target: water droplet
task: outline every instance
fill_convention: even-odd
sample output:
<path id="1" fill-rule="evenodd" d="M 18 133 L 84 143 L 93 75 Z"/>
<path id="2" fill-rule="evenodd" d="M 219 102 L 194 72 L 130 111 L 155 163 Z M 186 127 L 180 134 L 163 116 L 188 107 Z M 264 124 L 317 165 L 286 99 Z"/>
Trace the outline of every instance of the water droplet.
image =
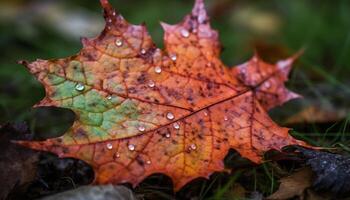
<path id="1" fill-rule="evenodd" d="M 108 22 L 111 23 L 112 23 L 112 19 L 108 19 Z"/>
<path id="2" fill-rule="evenodd" d="M 175 129 L 179 129 L 180 127 L 181 126 L 177 123 L 174 123 L 173 126 Z"/>
<path id="3" fill-rule="evenodd" d="M 115 42 L 116 46 L 121 47 L 123 45 L 123 41 L 121 39 L 117 39 Z"/>
<path id="4" fill-rule="evenodd" d="M 160 66 L 156 66 L 154 70 L 155 70 L 156 73 L 160 74 L 162 72 L 162 68 Z"/>
<path id="5" fill-rule="evenodd" d="M 82 91 L 86 88 L 85 87 L 82 83 L 78 83 L 75 87 L 76 90 L 78 91 Z"/>
<path id="6" fill-rule="evenodd" d="M 116 16 L 116 12 L 114 10 L 112 14 L 114 16 Z"/>
<path id="7" fill-rule="evenodd" d="M 151 163 L 151 161 L 149 160 L 145 162 L 147 163 L 146 164 L 150 165 Z"/>
<path id="8" fill-rule="evenodd" d="M 149 87 L 151 88 L 155 87 L 155 82 L 151 80 L 150 80 L 148 84 Z"/>
<path id="9" fill-rule="evenodd" d="M 146 50 L 145 49 L 141 49 L 141 54 L 146 54 Z"/>
<path id="10" fill-rule="evenodd" d="M 135 149 L 135 145 L 131 144 L 130 145 L 129 143 L 128 148 L 130 151 L 134 151 Z"/>
<path id="11" fill-rule="evenodd" d="M 206 64 L 208 67 L 212 67 L 213 65 L 213 63 L 211 62 L 209 62 Z"/>
<path id="12" fill-rule="evenodd" d="M 226 116 L 224 116 L 224 121 L 228 121 L 228 117 Z"/>
<path id="13" fill-rule="evenodd" d="M 206 112 L 204 112 L 204 116 L 208 116 L 208 113 Z"/>
<path id="14" fill-rule="evenodd" d="M 191 144 L 190 148 L 193 150 L 194 150 L 198 147 L 194 144 Z"/>
<path id="15" fill-rule="evenodd" d="M 170 138 L 171 136 L 171 134 L 170 133 L 166 133 L 165 137 L 166 135 L 166 138 Z"/>
<path id="16" fill-rule="evenodd" d="M 112 100 L 112 96 L 107 96 L 107 100 Z"/>
<path id="17" fill-rule="evenodd" d="M 113 147 L 112 143 L 107 143 L 106 148 L 107 146 L 107 149 L 111 150 Z"/>
<path id="18" fill-rule="evenodd" d="M 180 31 L 182 36 L 186 38 L 190 36 L 190 35 L 189 31 L 185 29 L 181 29 L 181 31 Z"/>
<path id="19" fill-rule="evenodd" d="M 172 54 L 170 57 L 172 61 L 176 61 L 177 59 L 177 55 L 176 54 Z"/>
<path id="20" fill-rule="evenodd" d="M 120 154 L 119 153 L 115 153 L 114 156 L 115 159 L 120 157 Z"/>
<path id="21" fill-rule="evenodd" d="M 170 112 L 168 112 L 166 116 L 168 118 L 166 119 L 173 120 L 175 118 L 174 114 Z"/>
<path id="22" fill-rule="evenodd" d="M 146 130 L 144 129 L 146 129 L 144 125 L 140 125 L 138 128 L 138 130 L 142 132 Z"/>
<path id="23" fill-rule="evenodd" d="M 266 88 L 270 88 L 271 86 L 270 82 L 266 81 L 264 84 L 264 85 Z"/>

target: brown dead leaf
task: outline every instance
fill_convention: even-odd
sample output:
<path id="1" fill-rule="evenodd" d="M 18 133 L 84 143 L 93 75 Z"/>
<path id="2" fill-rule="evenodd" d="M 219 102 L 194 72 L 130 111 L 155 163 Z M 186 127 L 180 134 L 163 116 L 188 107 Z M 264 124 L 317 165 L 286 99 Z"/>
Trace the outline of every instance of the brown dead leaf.
<path id="1" fill-rule="evenodd" d="M 235 183 L 230 190 L 229 189 L 225 195 L 226 198 L 224 199 L 233 199 L 237 200 L 246 199 L 246 191 L 244 187 L 238 183 Z"/>
<path id="2" fill-rule="evenodd" d="M 328 108 L 324 106 L 313 105 L 309 105 L 299 112 L 294 115 L 293 115 L 286 120 L 286 124 L 310 123 L 322 123 L 333 122 L 338 121 L 345 118 L 347 115 L 347 111 L 345 110 L 341 110 L 333 108 Z"/>
<path id="3" fill-rule="evenodd" d="M 276 200 L 280 200 L 292 198 L 296 196 L 300 196 L 301 198 L 304 194 L 304 191 L 312 185 L 312 176 L 313 174 L 310 168 L 305 168 L 301 170 L 297 172 L 296 172 L 290 176 L 281 179 L 280 181 L 281 183 L 279 189 L 274 193 L 267 198 L 267 199 Z"/>
<path id="4" fill-rule="evenodd" d="M 0 186 L 0 199 L 5 199 L 12 190 L 20 188 L 35 179 L 36 173 L 36 163 L 38 160 L 38 153 L 15 144 L 11 143 L 10 139 L 14 139 L 17 137 L 22 137 L 24 133 L 23 129 L 17 126 L 5 125 L 0 128 L 0 152 L 1 150 L 0 159 Z"/>
<path id="5" fill-rule="evenodd" d="M 336 198 L 333 198 L 331 193 L 321 193 L 317 192 L 313 191 L 315 190 L 307 189 L 307 191 L 306 191 L 304 199 L 307 200 L 331 200 Z"/>

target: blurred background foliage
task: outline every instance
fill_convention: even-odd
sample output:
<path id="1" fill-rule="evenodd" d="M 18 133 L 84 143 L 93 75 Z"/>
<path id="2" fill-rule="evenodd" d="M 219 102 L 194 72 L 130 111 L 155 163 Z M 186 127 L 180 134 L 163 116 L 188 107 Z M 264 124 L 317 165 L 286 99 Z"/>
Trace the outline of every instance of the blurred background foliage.
<path id="1" fill-rule="evenodd" d="M 346 0 L 206 0 L 213 27 L 219 31 L 223 49 L 222 59 L 229 66 L 234 66 L 248 60 L 256 49 L 266 61 L 275 62 L 279 59 L 285 58 L 303 49 L 304 53 L 295 65 L 288 87 L 304 96 L 302 100 L 295 100 L 270 112 L 273 118 L 280 123 L 294 129 L 295 136 L 306 140 L 315 145 L 330 147 L 340 147 L 340 152 L 350 153 L 349 120 L 350 100 L 350 1 Z M 74 117 L 72 112 L 57 108 L 44 108 L 30 109 L 33 105 L 42 99 L 45 94 L 43 86 L 22 66 L 17 64 L 18 59 L 32 61 L 38 58 L 45 59 L 66 57 L 77 53 L 81 49 L 80 37 L 95 37 L 103 28 L 104 22 L 98 0 L 0 0 L 0 123 L 22 121 L 27 121 L 38 139 L 61 135 L 70 126 Z M 158 46 L 163 47 L 162 35 L 163 31 L 158 23 L 162 21 L 173 24 L 178 22 L 192 9 L 193 1 L 185 0 L 110 0 L 128 21 L 135 24 L 146 23 L 149 31 Z M 254 183 L 254 190 L 257 186 L 268 194 L 275 189 L 274 177 L 266 172 L 264 183 Z M 263 169 L 267 172 L 271 169 L 264 166 Z"/>

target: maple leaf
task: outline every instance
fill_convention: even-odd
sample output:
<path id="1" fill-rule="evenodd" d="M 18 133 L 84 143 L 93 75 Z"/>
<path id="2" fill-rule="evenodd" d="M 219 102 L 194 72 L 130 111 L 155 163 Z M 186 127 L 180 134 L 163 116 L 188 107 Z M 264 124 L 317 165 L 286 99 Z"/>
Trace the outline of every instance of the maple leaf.
<path id="1" fill-rule="evenodd" d="M 307 145 L 291 137 L 288 133 L 289 129 L 280 127 L 269 118 L 267 110 L 299 96 L 285 89 L 284 84 L 296 56 L 273 64 L 264 63 L 256 54 L 250 61 L 233 68 L 226 67 L 220 60 L 220 46 L 217 32 L 211 29 L 203 1 L 197 0 L 192 12 L 181 23 L 174 25 L 162 24 L 165 34 L 165 50 L 158 49 L 153 42 L 144 25 L 131 25 L 113 9 L 107 0 L 100 0 L 104 10 L 106 25 L 101 35 L 93 39 L 82 39 L 83 48 L 77 55 L 63 59 L 47 60 L 38 60 L 32 63 L 23 62 L 45 87 L 46 97 L 35 106 L 53 106 L 71 109 L 76 113 L 76 119 L 72 127 L 62 137 L 40 141 L 23 141 L 22 144 L 34 149 L 53 152 L 62 157 L 72 157 L 84 160 L 95 169 L 95 184 L 119 183 L 130 182 L 135 186 L 146 177 L 155 173 L 162 173 L 172 177 L 176 191 L 189 181 L 199 177 L 207 177 L 214 172 L 224 170 L 223 160 L 230 148 L 237 150 L 241 155 L 257 163 L 261 163 L 263 153 L 271 149 L 279 150 L 286 145 Z"/>

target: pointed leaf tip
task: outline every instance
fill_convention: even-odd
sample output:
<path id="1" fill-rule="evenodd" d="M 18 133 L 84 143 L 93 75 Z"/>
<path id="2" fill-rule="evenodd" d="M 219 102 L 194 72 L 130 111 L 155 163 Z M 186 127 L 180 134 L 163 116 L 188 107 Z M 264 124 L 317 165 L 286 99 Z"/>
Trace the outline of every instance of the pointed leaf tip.
<path id="1" fill-rule="evenodd" d="M 289 72 L 291 69 L 294 62 L 300 57 L 301 57 L 304 52 L 304 49 L 300 49 L 300 50 L 290 57 L 286 59 L 278 61 L 277 64 L 277 66 L 281 69 L 285 69 L 289 74 Z"/>
<path id="2" fill-rule="evenodd" d="M 113 8 L 112 7 L 108 0 L 100 0 L 100 2 L 101 6 L 106 10 L 109 9 Z"/>
<path id="3" fill-rule="evenodd" d="M 208 16 L 207 12 L 205 8 L 205 5 L 203 0 L 196 0 L 192 11 L 192 15 L 197 17 L 197 19 L 200 24 L 202 23 L 206 23 L 208 20 Z"/>
<path id="4" fill-rule="evenodd" d="M 23 66 L 28 67 L 29 63 L 28 61 L 24 60 L 20 60 L 16 62 L 18 63 L 16 64 L 25 65 Z"/>
<path id="5" fill-rule="evenodd" d="M 258 50 L 255 48 L 254 51 L 253 55 L 252 60 L 262 60 L 262 59 L 259 54 Z"/>
<path id="6" fill-rule="evenodd" d="M 173 25 L 167 24 L 169 23 L 163 22 L 161 20 L 160 24 L 164 31 L 170 30 L 172 26 Z"/>
<path id="7" fill-rule="evenodd" d="M 297 59 L 303 55 L 305 51 L 305 47 L 302 48 L 295 53 L 292 57 L 296 59 Z"/>
<path id="8" fill-rule="evenodd" d="M 108 0 L 100 0 L 101 5 L 104 10 L 104 16 L 105 18 L 107 23 L 111 23 L 117 15 L 119 15 L 113 7 L 109 2 Z"/>
<path id="9" fill-rule="evenodd" d="M 194 9 L 193 7 L 193 12 L 205 11 L 205 5 L 203 0 L 195 0 Z"/>

